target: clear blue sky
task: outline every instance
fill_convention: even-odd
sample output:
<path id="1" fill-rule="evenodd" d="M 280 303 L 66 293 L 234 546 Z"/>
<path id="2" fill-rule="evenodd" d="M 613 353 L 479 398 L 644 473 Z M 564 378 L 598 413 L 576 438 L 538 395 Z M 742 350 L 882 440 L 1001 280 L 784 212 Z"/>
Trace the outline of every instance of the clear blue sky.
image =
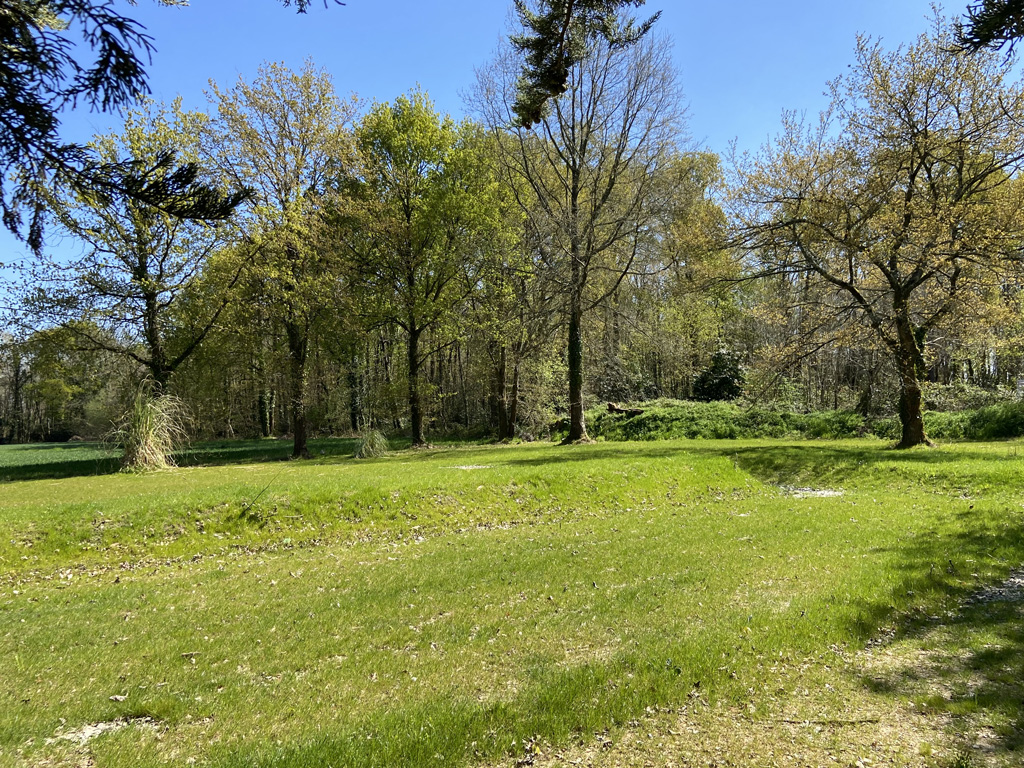
<path id="1" fill-rule="evenodd" d="M 206 109 L 205 91 L 211 78 L 223 86 L 243 77 L 251 80 L 262 61 L 278 61 L 298 69 L 306 57 L 330 71 L 340 94 L 354 92 L 366 100 L 388 101 L 418 84 L 430 93 L 440 109 L 459 117 L 464 111 L 461 95 L 473 85 L 475 67 L 486 64 L 506 31 L 512 0 L 348 0 L 344 7 L 315 0 L 307 15 L 299 15 L 274 0 L 191 0 L 190 8 L 164 8 L 152 0 L 140 0 L 136 8 L 117 0 L 126 13 L 144 23 L 158 48 L 148 72 L 154 98 L 168 102 L 180 93 L 187 108 Z M 755 149 L 777 130 L 782 109 L 804 110 L 814 115 L 826 104 L 823 94 L 828 80 L 843 72 L 852 59 L 857 32 L 882 38 L 888 47 L 910 42 L 929 27 L 930 0 L 849 0 L 835 3 L 818 0 L 718 0 L 648 0 L 645 12 L 664 11 L 657 29 L 675 41 L 675 59 L 690 107 L 690 132 L 695 141 L 723 154 L 734 137 L 741 149 Z M 117 117 L 83 112 L 66 118 L 64 136 L 79 140 L 118 128 Z M 0 261 L 15 260 L 26 249 L 3 233 L 0 237 Z M 946 13 L 961 13 L 968 0 L 958 0 Z"/>

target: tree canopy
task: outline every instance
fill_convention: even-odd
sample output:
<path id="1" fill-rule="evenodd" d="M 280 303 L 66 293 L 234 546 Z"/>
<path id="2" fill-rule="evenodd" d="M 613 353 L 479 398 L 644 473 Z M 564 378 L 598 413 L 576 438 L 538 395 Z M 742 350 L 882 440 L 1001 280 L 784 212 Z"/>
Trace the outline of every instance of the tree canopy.
<path id="1" fill-rule="evenodd" d="M 122 194 L 181 218 L 215 220 L 226 218 L 244 198 L 244 191 L 224 194 L 202 185 L 198 168 L 192 163 L 178 164 L 173 146 L 146 165 L 135 161 L 106 163 L 85 145 L 65 141 L 60 134 L 61 112 L 84 105 L 97 111 L 116 112 L 149 92 L 145 67 L 155 49 L 153 39 L 141 24 L 102 0 L 10 0 L 0 5 L 0 213 L 7 230 L 26 238 L 35 251 L 41 247 L 46 210 L 43 188 L 61 186 L 117 196 Z M 185 6 L 188 0 L 153 0 L 165 6 Z M 294 0 L 298 12 L 306 12 L 310 0 Z M 280 0 L 285 7 L 293 4 L 293 0 Z"/>
<path id="2" fill-rule="evenodd" d="M 641 23 L 619 13 L 624 7 L 641 7 L 647 0 L 542 0 L 534 5 L 526 0 L 514 0 L 523 33 L 511 36 L 512 45 L 525 59 L 512 112 L 518 124 L 528 128 L 541 121 L 549 98 L 566 92 L 570 70 L 584 59 L 591 44 L 602 37 L 612 48 L 622 48 L 636 43 L 648 32 L 659 17 L 660 11 Z"/>
<path id="3" fill-rule="evenodd" d="M 958 43 L 967 50 L 977 51 L 987 47 L 1000 48 L 1008 44 L 1011 50 L 1015 44 L 1024 34 L 1024 0 L 981 0 L 967 8 L 967 20 L 958 27 L 957 36 Z"/>
<path id="4" fill-rule="evenodd" d="M 757 273 L 781 275 L 822 286 L 815 310 L 854 324 L 860 317 L 891 355 L 901 380 L 902 447 L 925 443 L 920 380 L 925 371 L 929 336 L 976 313 L 991 294 L 998 298 L 1019 262 L 1022 190 L 1015 177 L 1024 166 L 1024 90 L 1011 78 L 1010 63 L 991 53 L 968 58 L 953 50 L 951 30 L 936 20 L 935 31 L 907 48 L 888 53 L 871 40 L 861 39 L 850 74 L 831 83 L 832 103 L 817 125 L 806 126 L 791 118 L 775 144 L 741 165 L 737 182 L 739 236 Z"/>

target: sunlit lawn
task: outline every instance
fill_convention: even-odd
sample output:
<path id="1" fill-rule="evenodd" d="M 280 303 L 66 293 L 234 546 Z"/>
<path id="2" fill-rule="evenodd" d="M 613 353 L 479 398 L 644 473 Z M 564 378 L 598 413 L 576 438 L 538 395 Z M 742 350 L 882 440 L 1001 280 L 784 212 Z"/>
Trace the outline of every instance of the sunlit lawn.
<path id="1" fill-rule="evenodd" d="M 261 461 L 257 446 L 210 456 L 219 466 L 196 466 L 150 475 L 112 474 L 80 445 L 67 472 L 42 469 L 58 446 L 12 457 L 15 447 L 0 448 L 0 465 L 37 479 L 0 484 L 0 765 L 79 765 L 85 755 L 97 766 L 180 765 L 191 759 L 207 765 L 468 765 L 520 754 L 536 739 L 554 745 L 626 722 L 653 706 L 672 706 L 694 699 L 743 702 L 768 663 L 797 662 L 835 644 L 856 647 L 888 624 L 907 631 L 1024 560 L 1020 457 L 1013 443 L 973 444 L 895 453 L 879 442 L 672 442 L 559 447 L 548 444 L 407 451 L 371 462 L 348 459 L 352 444 L 325 441 L 312 462 Z M 63 737 L 91 724 L 147 717 L 79 744 Z M 750 711 L 767 715 L 771 702 L 754 696 Z M 843 492 L 819 497 L 805 489 Z"/>

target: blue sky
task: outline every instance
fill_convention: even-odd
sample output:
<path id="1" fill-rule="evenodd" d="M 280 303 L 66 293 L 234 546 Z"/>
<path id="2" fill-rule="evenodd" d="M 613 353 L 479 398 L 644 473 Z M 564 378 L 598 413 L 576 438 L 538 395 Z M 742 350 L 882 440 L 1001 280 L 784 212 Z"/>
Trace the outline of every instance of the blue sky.
<path id="1" fill-rule="evenodd" d="M 241 76 L 251 80 L 262 61 L 278 61 L 298 69 L 307 57 L 331 73 L 339 94 L 354 92 L 364 99 L 387 101 L 417 85 L 429 92 L 440 109 L 459 117 L 465 112 L 461 95 L 472 86 L 475 68 L 488 62 L 506 30 L 512 0 L 348 0 L 344 7 L 315 0 L 308 14 L 300 15 L 272 0 L 192 0 L 189 8 L 169 8 L 144 0 L 134 7 L 118 0 L 125 13 L 143 22 L 154 39 L 157 51 L 148 70 L 154 98 L 168 102 L 180 94 L 187 108 L 207 109 L 204 93 L 211 78 L 223 87 Z M 860 0 L 834 3 L 817 0 L 734 1 L 648 0 L 644 12 L 663 11 L 657 30 L 675 40 L 674 57 L 689 104 L 689 128 L 694 141 L 723 154 L 733 138 L 741 149 L 755 149 L 777 131 L 784 108 L 816 114 L 826 103 L 823 93 L 828 80 L 843 72 L 851 62 L 857 33 L 882 38 L 888 48 L 911 41 L 929 28 L 930 0 Z M 66 117 L 64 135 L 79 141 L 118 128 L 118 117 L 83 111 Z M 0 262 L 16 259 L 26 249 L 4 233 L 0 237 Z M 965 0 L 946 11 L 960 13 Z"/>

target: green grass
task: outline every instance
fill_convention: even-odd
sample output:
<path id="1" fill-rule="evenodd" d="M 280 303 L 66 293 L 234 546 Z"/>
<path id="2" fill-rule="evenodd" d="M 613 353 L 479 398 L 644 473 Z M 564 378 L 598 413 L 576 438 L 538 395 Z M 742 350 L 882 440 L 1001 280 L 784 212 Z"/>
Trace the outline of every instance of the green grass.
<path id="1" fill-rule="evenodd" d="M 894 453 L 877 442 L 680 441 L 438 449 L 358 461 L 339 440 L 312 462 L 269 462 L 281 444 L 226 444 L 205 454 L 218 466 L 195 466 L 147 475 L 90 474 L 6 483 L 0 510 L 0 765 L 79 764 L 84 750 L 98 767 L 181 764 L 190 758 L 212 766 L 468 765 L 519 755 L 532 739 L 558 744 L 635 719 L 649 707 L 677 706 L 696 694 L 711 701 L 746 701 L 768 665 L 799 665 L 832 646 L 856 647 L 888 625 L 907 639 L 982 583 L 1000 578 L 1024 559 L 1019 481 L 1022 466 L 1015 444 L 976 444 Z M 83 747 L 51 738 L 87 724 L 142 715 L 155 718 L 156 727 L 136 725 L 99 736 Z M 2 448 L 4 471 L 43 466 L 45 453 Z M 842 497 L 796 497 L 782 486 L 843 490 Z M 754 716 L 768 715 L 769 699 L 754 697 Z M 72 462 L 86 463 L 86 446 L 67 452 Z"/>
<path id="2" fill-rule="evenodd" d="M 113 446 L 100 443 L 87 442 L 83 443 L 41 443 L 0 446 L 0 482 L 6 481 L 73 477 L 87 475 L 103 475 L 118 471 L 120 467 L 120 451 Z M 173 453 L 176 464 L 180 466 L 218 465 L 260 461 L 282 461 L 291 457 L 292 445 L 290 441 L 268 439 L 264 440 L 231 440 L 202 442 Z M 320 439 L 310 441 L 310 452 L 316 456 L 350 455 L 358 441 L 348 439 Z"/>

